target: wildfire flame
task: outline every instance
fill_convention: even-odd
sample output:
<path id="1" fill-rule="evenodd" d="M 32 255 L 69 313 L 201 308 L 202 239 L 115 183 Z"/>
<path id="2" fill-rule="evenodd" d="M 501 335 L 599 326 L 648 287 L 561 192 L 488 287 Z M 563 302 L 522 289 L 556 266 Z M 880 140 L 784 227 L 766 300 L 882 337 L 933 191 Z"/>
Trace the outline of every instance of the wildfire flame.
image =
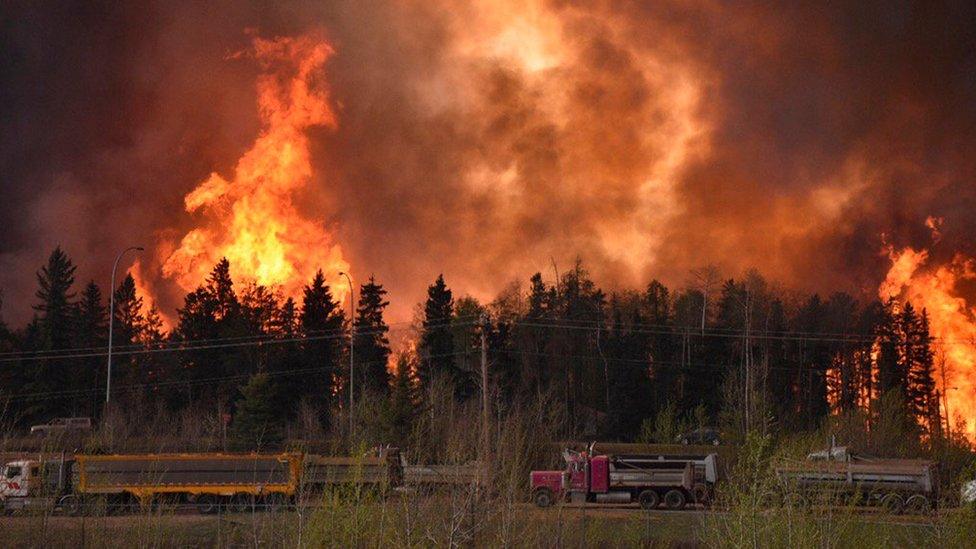
<path id="1" fill-rule="evenodd" d="M 338 272 L 350 269 L 340 249 L 322 223 L 305 218 L 295 205 L 296 194 L 310 185 L 313 175 L 306 129 L 316 126 L 336 127 L 336 118 L 329 105 L 327 92 L 316 77 L 334 51 L 327 43 L 310 35 L 296 38 L 255 39 L 247 54 L 262 64 L 263 72 L 257 80 L 258 108 L 262 129 L 252 146 L 238 160 L 231 180 L 214 172 L 185 197 L 186 212 L 202 214 L 201 225 L 185 234 L 178 245 L 162 262 L 162 273 L 188 292 L 203 282 L 215 263 L 225 256 L 230 261 L 235 277 L 252 280 L 259 284 L 280 289 L 287 296 L 298 296 L 303 285 L 320 269 L 335 283 Z M 343 299 L 345 286 L 333 284 L 336 297 Z"/>
<path id="2" fill-rule="evenodd" d="M 929 315 L 931 335 L 936 338 L 935 349 L 938 358 L 934 372 L 939 390 L 943 396 L 953 428 L 958 417 L 964 419 L 966 434 L 971 440 L 976 439 L 976 309 L 956 294 L 956 285 L 962 280 L 976 280 L 976 260 L 957 254 L 951 262 L 932 268 L 926 268 L 929 258 L 928 251 L 907 247 L 896 251 L 893 247 L 887 250 L 892 265 L 885 280 L 879 288 L 879 296 L 885 300 L 893 298 L 910 302 L 917 307 L 924 307 Z"/>

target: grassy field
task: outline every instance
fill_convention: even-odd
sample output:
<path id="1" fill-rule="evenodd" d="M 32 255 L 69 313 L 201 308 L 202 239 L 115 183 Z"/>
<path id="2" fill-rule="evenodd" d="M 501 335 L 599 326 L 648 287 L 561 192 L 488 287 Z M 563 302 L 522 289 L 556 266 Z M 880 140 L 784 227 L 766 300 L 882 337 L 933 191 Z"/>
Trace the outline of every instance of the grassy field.
<path id="1" fill-rule="evenodd" d="M 425 500 L 414 498 L 352 502 L 326 499 L 321 506 L 302 510 L 238 513 L 204 516 L 182 511 L 159 511 L 97 517 L 28 516 L 0 518 L 0 537 L 5 547 L 240 547 L 246 546 L 337 547 L 442 547 L 461 546 L 484 547 L 840 547 L 970 547 L 976 523 L 970 510 L 955 510 L 928 517 L 889 516 L 874 512 L 828 509 L 799 511 L 783 508 L 746 515 L 736 511 L 642 511 L 627 507 L 561 506 L 541 511 L 521 502 L 513 505 L 482 505 L 460 498 L 442 497 Z"/>

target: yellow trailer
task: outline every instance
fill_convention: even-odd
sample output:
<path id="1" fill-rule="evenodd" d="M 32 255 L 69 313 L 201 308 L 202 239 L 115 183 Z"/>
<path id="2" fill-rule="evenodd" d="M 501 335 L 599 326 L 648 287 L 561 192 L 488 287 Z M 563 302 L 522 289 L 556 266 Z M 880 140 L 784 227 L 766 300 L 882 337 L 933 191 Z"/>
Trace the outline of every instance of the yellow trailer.
<path id="1" fill-rule="evenodd" d="M 207 453 L 200 454 L 79 455 L 75 455 L 74 474 L 74 496 L 78 499 L 63 504 L 68 509 L 87 500 L 100 497 L 113 502 L 123 502 L 134 499 L 144 504 L 159 500 L 184 500 L 198 505 L 202 513 L 214 512 L 220 504 L 242 507 L 252 503 L 279 503 L 293 499 L 300 487 L 303 456 L 297 453 L 265 454 L 241 454 Z"/>

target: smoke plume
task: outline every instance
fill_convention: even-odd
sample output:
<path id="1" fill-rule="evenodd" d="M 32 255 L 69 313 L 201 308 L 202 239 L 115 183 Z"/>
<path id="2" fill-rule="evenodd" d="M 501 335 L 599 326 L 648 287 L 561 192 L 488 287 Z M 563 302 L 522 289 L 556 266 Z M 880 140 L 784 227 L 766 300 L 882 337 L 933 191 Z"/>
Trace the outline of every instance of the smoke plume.
<path id="1" fill-rule="evenodd" d="M 765 3 L 528 0 L 441 2 L 403 0 L 333 2 L 96 4 L 15 2 L 0 13 L 0 76 L 1 284 L 6 321 L 26 321 L 34 286 L 33 273 L 58 243 L 80 264 L 79 276 L 106 283 L 116 250 L 135 244 L 148 246 L 139 270 L 165 313 L 171 314 L 186 290 L 162 272 L 166 258 L 201 219 L 184 208 L 184 197 L 214 172 L 227 181 L 263 129 L 256 83 L 263 69 L 252 57 L 232 55 L 247 48 L 254 38 L 321 36 L 335 51 L 310 83 L 327 88 L 336 124 L 305 127 L 313 175 L 294 200 L 300 215 L 326 229 L 359 281 L 372 274 L 389 288 L 400 321 L 440 271 L 456 291 L 487 299 L 514 279 L 582 258 L 599 283 L 609 288 L 644 285 L 652 276 L 683 285 L 690 269 L 713 263 L 732 276 L 752 267 L 785 284 L 810 291 L 841 289 L 874 295 L 890 264 L 883 246 L 930 246 L 926 218 L 942 218 L 939 242 L 929 250 L 932 266 L 975 251 L 976 145 L 976 7 L 971 3 L 800 3 L 774 9 Z"/>

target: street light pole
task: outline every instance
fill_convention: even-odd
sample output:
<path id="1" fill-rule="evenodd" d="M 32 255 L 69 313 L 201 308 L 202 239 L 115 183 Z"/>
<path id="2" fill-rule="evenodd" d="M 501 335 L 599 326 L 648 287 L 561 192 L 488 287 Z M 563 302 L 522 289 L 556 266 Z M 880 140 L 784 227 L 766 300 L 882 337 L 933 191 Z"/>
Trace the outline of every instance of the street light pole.
<path id="1" fill-rule="evenodd" d="M 117 267 L 123 255 L 129 251 L 142 251 L 145 249 L 140 246 L 132 246 L 121 251 L 117 256 L 114 263 L 111 276 L 110 293 L 109 324 L 107 359 L 106 403 L 107 406 L 110 402 L 111 376 L 112 368 L 112 351 L 113 337 L 114 311 L 115 278 Z"/>
<path id="2" fill-rule="evenodd" d="M 349 397 L 350 405 L 349 415 L 350 429 L 350 444 L 354 426 L 354 354 L 355 322 L 355 312 L 354 289 L 349 275 L 344 272 L 339 272 L 340 276 L 344 276 L 348 282 L 350 294 L 350 342 L 350 393 Z"/>

